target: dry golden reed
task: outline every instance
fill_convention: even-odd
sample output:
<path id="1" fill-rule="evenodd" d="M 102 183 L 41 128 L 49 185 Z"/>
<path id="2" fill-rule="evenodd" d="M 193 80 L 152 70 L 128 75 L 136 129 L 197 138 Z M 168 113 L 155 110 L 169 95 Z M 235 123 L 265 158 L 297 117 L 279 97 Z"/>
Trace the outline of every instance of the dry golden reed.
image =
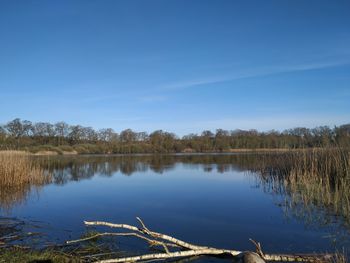
<path id="1" fill-rule="evenodd" d="M 337 149 L 319 149 L 308 152 L 304 152 L 295 157 L 288 179 L 288 188 L 293 195 L 294 199 L 298 199 L 303 202 L 305 206 L 322 206 L 331 210 L 334 214 L 343 216 L 348 222 L 350 219 L 350 157 L 348 150 L 341 149 L 335 148 Z"/>
<path id="2" fill-rule="evenodd" d="M 291 197 L 289 206 L 289 210 L 301 210 L 297 213 L 307 215 L 309 210 L 312 215 L 312 212 L 315 208 L 322 207 L 324 211 L 328 211 L 330 215 L 335 215 L 342 216 L 349 225 L 350 222 L 350 150 L 346 148 L 337 147 L 339 148 L 326 148 L 306 149 L 295 152 L 291 152 L 272 155 L 267 154 L 263 156 L 259 163 L 260 167 L 257 170 L 261 176 L 261 181 L 267 185 L 269 189 L 286 194 Z"/>
<path id="3" fill-rule="evenodd" d="M 51 176 L 40 167 L 39 163 L 35 162 L 29 154 L 21 151 L 0 151 L 0 208 L 6 210 L 10 209 L 14 205 L 20 203 L 26 200 L 26 198 L 32 189 L 37 189 L 51 181 Z"/>

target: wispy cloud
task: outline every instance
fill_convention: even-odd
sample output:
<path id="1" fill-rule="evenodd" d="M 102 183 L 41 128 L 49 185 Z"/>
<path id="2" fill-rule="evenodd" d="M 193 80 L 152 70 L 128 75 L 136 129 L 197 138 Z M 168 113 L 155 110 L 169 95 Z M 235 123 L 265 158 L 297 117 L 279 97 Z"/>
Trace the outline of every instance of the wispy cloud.
<path id="1" fill-rule="evenodd" d="M 231 75 L 231 77 L 227 76 L 218 76 L 216 77 L 206 78 L 198 79 L 194 79 L 181 82 L 176 82 L 172 83 L 162 86 L 162 89 L 169 90 L 173 90 L 189 88 L 202 85 L 206 85 L 216 83 L 228 81 L 232 80 L 237 79 L 237 77 L 233 78 Z"/>
<path id="2" fill-rule="evenodd" d="M 299 71 L 304 71 L 321 69 L 335 67 L 339 66 L 346 65 L 350 64 L 350 61 L 346 60 L 341 60 L 339 61 L 324 62 L 316 63 L 308 63 L 296 65 L 293 65 L 285 67 L 281 67 L 281 70 L 278 72 L 277 69 L 275 73 L 292 72 Z M 274 74 L 274 72 L 269 73 L 272 74 Z"/>
<path id="3" fill-rule="evenodd" d="M 168 98 L 166 96 L 160 95 L 148 95 L 150 96 L 145 96 L 139 97 L 139 100 L 143 102 L 150 102 L 148 103 L 155 102 L 159 102 L 164 101 Z"/>
<path id="4" fill-rule="evenodd" d="M 350 65 L 350 60 L 341 60 L 326 62 L 321 62 L 307 63 L 291 65 L 284 65 L 265 67 L 257 68 L 249 70 L 243 71 L 236 71 L 226 75 L 206 77 L 188 80 L 166 84 L 161 87 L 161 89 L 166 90 L 174 90 L 191 88 L 199 86 L 212 84 L 231 81 L 242 79 L 246 79 L 266 76 L 284 73 L 303 71 L 315 70 L 328 68 L 340 66 L 345 65 Z"/>

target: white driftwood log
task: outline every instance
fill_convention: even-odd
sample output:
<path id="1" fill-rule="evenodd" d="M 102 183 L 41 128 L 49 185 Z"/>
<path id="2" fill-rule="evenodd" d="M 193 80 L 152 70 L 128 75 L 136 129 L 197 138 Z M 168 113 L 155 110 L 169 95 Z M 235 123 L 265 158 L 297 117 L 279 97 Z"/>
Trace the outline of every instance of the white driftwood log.
<path id="1" fill-rule="evenodd" d="M 150 246 L 159 246 L 163 248 L 165 253 L 158 253 L 127 257 L 102 260 L 96 262 L 101 263 L 110 263 L 133 262 L 158 260 L 206 255 L 219 256 L 230 256 L 236 259 L 237 262 L 250 263 L 262 263 L 266 261 L 283 261 L 316 262 L 330 262 L 333 256 L 329 254 L 307 255 L 299 255 L 267 254 L 263 253 L 260 243 L 251 240 L 254 244 L 256 248 L 256 253 L 239 251 L 235 250 L 221 249 L 211 247 L 195 245 L 164 234 L 152 231 L 147 228 L 141 219 L 136 217 L 142 227 L 138 227 L 126 224 L 117 224 L 101 221 L 84 221 L 86 226 L 105 226 L 113 228 L 126 229 L 134 232 L 122 233 L 111 233 L 107 232 L 103 233 L 99 233 L 92 236 L 76 240 L 66 241 L 67 244 L 90 240 L 102 236 L 133 236 L 147 241 Z M 179 251 L 170 251 L 169 247 L 180 249 L 183 249 Z"/>
<path id="2" fill-rule="evenodd" d="M 207 248 L 209 248 L 204 246 L 199 246 L 188 243 L 170 236 L 163 234 L 151 231 L 146 227 L 142 220 L 138 217 L 137 216 L 137 220 L 141 223 L 142 228 L 140 228 L 133 226 L 125 224 L 116 224 L 107 222 L 99 221 L 84 221 L 84 224 L 88 226 L 96 225 L 103 226 L 107 226 L 113 228 L 121 228 L 130 230 L 134 231 L 157 238 L 171 242 L 181 247 L 193 250 Z"/>

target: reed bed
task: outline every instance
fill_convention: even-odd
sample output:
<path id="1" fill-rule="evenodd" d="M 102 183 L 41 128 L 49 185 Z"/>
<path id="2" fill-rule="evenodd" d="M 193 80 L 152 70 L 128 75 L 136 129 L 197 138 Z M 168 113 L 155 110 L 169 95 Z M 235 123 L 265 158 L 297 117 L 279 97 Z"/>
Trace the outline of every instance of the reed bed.
<path id="1" fill-rule="evenodd" d="M 350 158 L 349 151 L 339 148 L 335 149 L 315 150 L 308 153 L 303 153 L 295 157 L 293 165 L 288 178 L 287 188 L 292 195 L 294 202 L 301 201 L 306 207 L 317 207 L 321 206 L 332 212 L 333 214 L 342 216 L 350 224 Z"/>
<path id="2" fill-rule="evenodd" d="M 307 213 L 308 209 L 311 211 L 321 207 L 331 215 L 340 216 L 350 225 L 350 150 L 346 148 L 320 148 L 280 154 L 274 155 L 264 155 L 258 169 L 262 180 L 270 191 L 274 191 L 290 197 L 289 209 L 299 209 L 298 213 L 302 212 Z M 302 208 L 299 210 L 301 204 Z"/>
<path id="3" fill-rule="evenodd" d="M 37 189 L 51 181 L 51 177 L 50 174 L 41 168 L 40 164 L 34 161 L 31 156 L 27 153 L 19 151 L 0 151 L 0 209 L 9 210 L 14 205 L 24 201 L 32 189 Z"/>

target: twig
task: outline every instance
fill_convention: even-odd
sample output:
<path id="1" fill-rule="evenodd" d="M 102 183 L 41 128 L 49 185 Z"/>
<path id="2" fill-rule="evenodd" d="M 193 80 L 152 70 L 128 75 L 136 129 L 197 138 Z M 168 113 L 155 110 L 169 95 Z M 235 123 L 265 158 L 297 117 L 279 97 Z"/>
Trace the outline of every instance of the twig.
<path id="1" fill-rule="evenodd" d="M 145 225 L 141 219 L 142 218 L 137 217 L 136 218 L 140 223 L 143 229 L 147 232 L 151 232 Z"/>
<path id="2" fill-rule="evenodd" d="M 254 244 L 256 248 L 256 252 L 261 258 L 265 258 L 265 256 L 262 250 L 260 242 L 256 242 L 256 241 L 250 238 L 249 240 Z"/>

